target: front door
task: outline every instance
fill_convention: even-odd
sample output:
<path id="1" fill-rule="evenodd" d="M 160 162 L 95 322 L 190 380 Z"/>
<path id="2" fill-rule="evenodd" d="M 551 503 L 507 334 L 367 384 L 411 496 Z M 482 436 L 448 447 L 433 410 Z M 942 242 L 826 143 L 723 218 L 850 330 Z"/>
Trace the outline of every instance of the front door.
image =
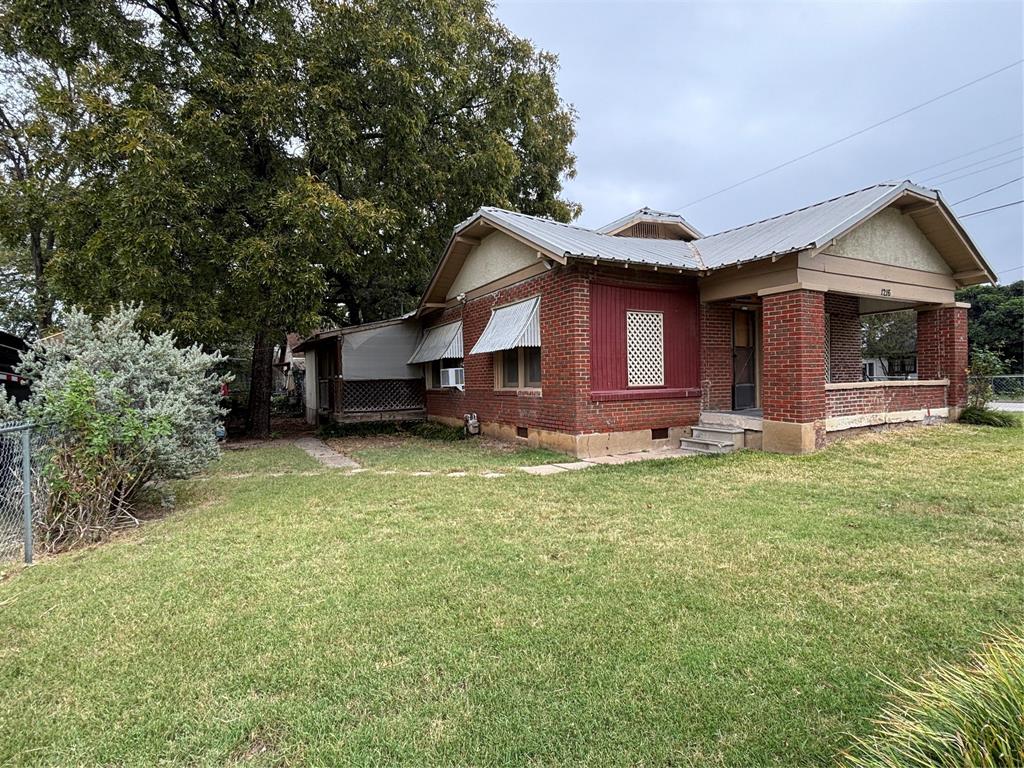
<path id="1" fill-rule="evenodd" d="M 756 407 L 756 319 L 757 315 L 755 311 L 734 310 L 733 315 L 733 409 L 740 410 Z"/>

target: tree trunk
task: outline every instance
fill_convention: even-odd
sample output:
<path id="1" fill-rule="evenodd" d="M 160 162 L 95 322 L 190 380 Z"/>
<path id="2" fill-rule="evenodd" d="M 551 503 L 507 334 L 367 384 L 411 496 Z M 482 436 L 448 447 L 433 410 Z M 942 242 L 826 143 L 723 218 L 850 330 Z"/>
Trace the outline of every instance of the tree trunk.
<path id="1" fill-rule="evenodd" d="M 45 247 L 43 243 L 43 233 L 38 230 L 30 232 L 30 249 L 33 266 L 35 293 L 34 299 L 36 331 L 41 337 L 52 324 L 53 300 L 49 292 L 45 276 L 45 268 L 51 257 L 55 243 L 55 235 L 52 231 L 47 234 Z"/>
<path id="2" fill-rule="evenodd" d="M 262 439 L 270 436 L 270 412 L 272 388 L 274 333 L 266 328 L 256 332 L 253 346 L 251 376 L 248 404 L 247 431 L 250 437 Z"/>

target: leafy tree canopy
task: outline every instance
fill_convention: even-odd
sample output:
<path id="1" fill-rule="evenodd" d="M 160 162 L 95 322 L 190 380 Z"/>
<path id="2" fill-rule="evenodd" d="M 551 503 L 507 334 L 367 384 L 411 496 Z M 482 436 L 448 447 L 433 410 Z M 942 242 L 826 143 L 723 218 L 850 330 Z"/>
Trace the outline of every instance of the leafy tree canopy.
<path id="1" fill-rule="evenodd" d="M 569 221 L 580 209 L 560 196 L 562 178 L 573 175 L 574 112 L 559 99 L 554 83 L 555 59 L 504 29 L 485 0 L 431 0 L 331 3 L 314 0 L 87 0 L 72 4 L 1 0 L 0 27 L 8 51 L 36 63 L 41 70 L 72 73 L 73 86 L 62 90 L 62 140 L 74 171 L 56 200 L 55 250 L 46 270 L 61 298 L 99 314 L 118 301 L 143 301 L 145 326 L 175 329 L 183 338 L 213 344 L 241 337 L 254 338 L 254 411 L 268 415 L 270 362 L 269 347 L 285 330 L 306 330 L 324 321 L 361 322 L 411 307 L 454 225 L 481 204 L 498 204 Z M 42 85 L 28 83 L 34 105 L 50 116 Z"/>
<path id="2" fill-rule="evenodd" d="M 1005 285 L 983 285 L 967 287 L 957 292 L 957 300 L 972 303 L 968 311 L 969 343 L 972 349 L 981 348 L 997 353 L 1008 365 L 1008 370 L 1013 373 L 1024 373 L 1024 280 L 1019 280 L 1014 283 Z"/>

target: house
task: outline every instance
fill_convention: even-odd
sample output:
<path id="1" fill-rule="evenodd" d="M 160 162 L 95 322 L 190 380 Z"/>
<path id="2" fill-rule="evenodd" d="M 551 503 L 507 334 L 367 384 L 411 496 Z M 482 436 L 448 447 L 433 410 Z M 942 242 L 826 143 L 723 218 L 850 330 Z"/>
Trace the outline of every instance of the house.
<path id="1" fill-rule="evenodd" d="M 907 355 L 867 358 L 862 358 L 862 378 L 866 381 L 890 379 L 916 379 L 916 357 L 913 353 Z"/>
<path id="2" fill-rule="evenodd" d="M 423 409 L 427 418 L 462 425 L 465 414 L 475 413 L 483 432 L 584 457 L 684 443 L 695 450 L 718 451 L 740 445 L 793 454 L 817 450 L 835 433 L 877 425 L 954 418 L 965 403 L 967 354 L 966 307 L 953 297 L 959 286 L 995 281 L 995 275 L 937 191 L 905 182 L 880 184 L 755 223 L 706 236 L 679 215 L 642 209 L 596 230 L 485 206 L 456 227 L 413 317 L 392 321 L 418 337 L 407 358 L 398 346 L 373 348 L 397 370 L 417 366 L 424 389 Z M 860 316 L 909 308 L 917 312 L 917 380 L 863 382 Z M 318 376 L 321 387 L 340 363 L 331 358 Z M 327 333 L 312 343 L 329 342 Z"/>
<path id="3" fill-rule="evenodd" d="M 28 344 L 20 338 L 12 334 L 0 330 L 0 384 L 8 395 L 19 401 L 29 398 L 29 383 L 26 378 L 16 373 L 15 370 L 20 362 L 22 354 L 29 349 Z"/>

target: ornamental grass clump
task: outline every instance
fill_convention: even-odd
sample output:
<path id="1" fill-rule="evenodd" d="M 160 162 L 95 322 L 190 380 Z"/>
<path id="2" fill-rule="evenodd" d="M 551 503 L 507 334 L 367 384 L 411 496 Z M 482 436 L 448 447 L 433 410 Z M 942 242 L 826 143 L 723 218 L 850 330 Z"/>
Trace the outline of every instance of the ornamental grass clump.
<path id="1" fill-rule="evenodd" d="M 142 308 L 124 305 L 96 323 L 80 310 L 71 311 L 63 334 L 38 341 L 24 357 L 20 369 L 32 382 L 31 398 L 22 406 L 22 416 L 33 420 L 44 439 L 41 461 L 49 488 L 48 501 L 38 513 L 36 529 L 38 543 L 49 552 L 99 540 L 116 528 L 137 523 L 135 509 L 144 490 L 163 490 L 164 481 L 196 474 L 219 455 L 214 428 L 223 414 L 218 402 L 222 377 L 215 371 L 223 356 L 202 351 L 198 346 L 177 347 L 172 333 L 143 333 L 135 327 Z"/>
<path id="2" fill-rule="evenodd" d="M 895 699 L 885 707 L 872 735 L 857 742 L 855 746 L 841 757 L 840 764 L 848 768 L 1018 768 L 1024 765 L 1024 638 L 1008 631 L 989 642 L 965 666 L 943 665 L 919 681 L 906 685 L 893 684 Z"/>

